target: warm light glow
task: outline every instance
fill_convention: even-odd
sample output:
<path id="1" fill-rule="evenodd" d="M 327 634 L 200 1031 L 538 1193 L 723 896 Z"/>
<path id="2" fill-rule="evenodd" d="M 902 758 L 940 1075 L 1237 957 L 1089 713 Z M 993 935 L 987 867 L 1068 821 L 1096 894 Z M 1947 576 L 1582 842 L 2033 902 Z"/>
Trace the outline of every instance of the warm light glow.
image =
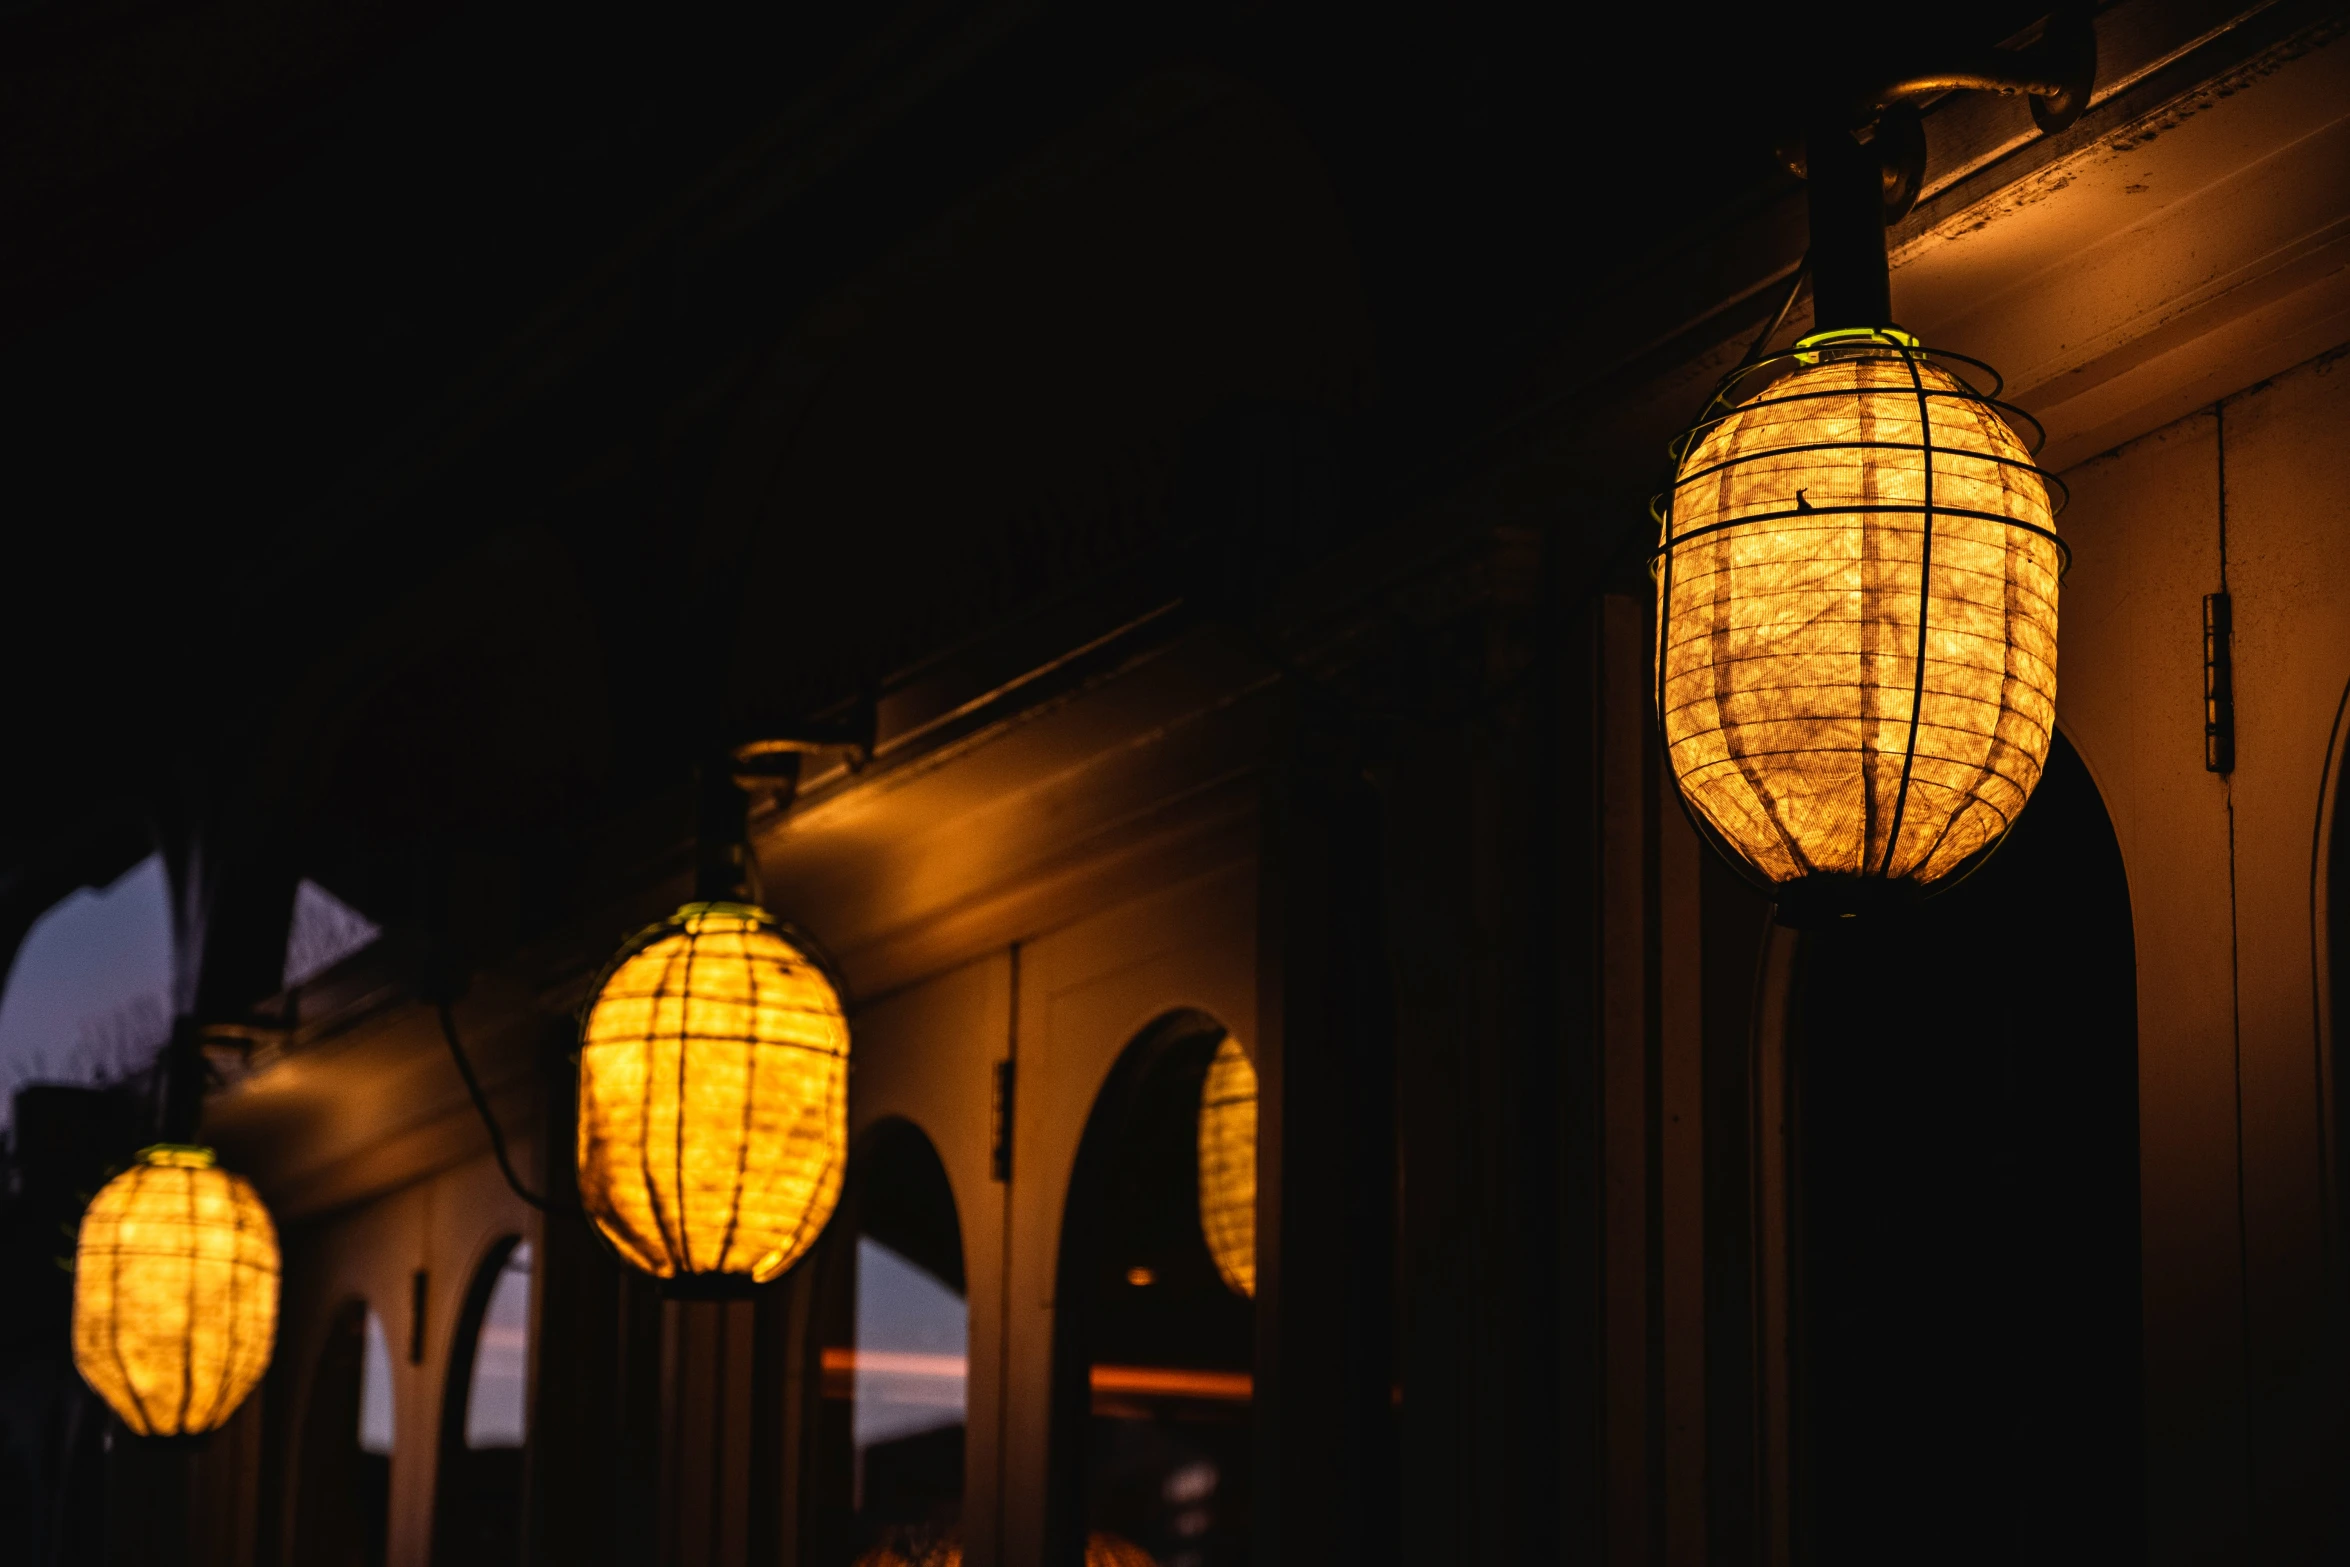
<path id="1" fill-rule="evenodd" d="M 1258 1076 L 1240 1042 L 1228 1036 L 1219 1045 L 1203 1084 L 1198 1126 L 1199 1203 L 1203 1235 L 1223 1281 L 1236 1292 L 1253 1298 L 1256 1285 L 1255 1209 Z"/>
<path id="2" fill-rule="evenodd" d="M 134 1165 L 100 1189 L 83 1216 L 76 1249 L 73 1331 L 74 1359 L 83 1377 L 135 1434 L 165 1437 L 190 1436 L 216 1429 L 228 1420 L 265 1373 L 273 1351 L 279 1296 L 279 1248 L 270 1215 L 248 1182 L 217 1167 L 210 1149 L 163 1145 L 144 1150 Z"/>
<path id="3" fill-rule="evenodd" d="M 586 1019 L 580 1061 L 577 1175 L 584 1206 L 605 1238 L 633 1265 L 666 1281 L 730 1275 L 757 1284 L 772 1280 L 808 1251 L 836 1206 L 844 1172 L 849 1034 L 839 997 L 822 971 L 762 911 L 741 904 L 695 903 L 636 939 L 609 972 Z"/>
<path id="4" fill-rule="evenodd" d="M 887 1544 L 874 1547 L 858 1557 L 852 1567 L 961 1567 L 963 1558 L 959 1543 L 948 1541 L 928 1549 Z M 1158 1567 L 1156 1560 L 1146 1551 L 1123 1538 L 1101 1531 L 1092 1531 L 1087 1538 L 1084 1567 Z"/>
<path id="5" fill-rule="evenodd" d="M 1090 1389 L 1094 1394 L 1197 1399 L 1221 1402 L 1249 1402 L 1253 1396 L 1253 1379 L 1250 1373 L 1167 1367 L 1096 1365 L 1090 1369 Z"/>
<path id="6" fill-rule="evenodd" d="M 968 1375 L 968 1362 L 965 1356 L 945 1353 L 863 1350 L 834 1346 L 821 1351 L 821 1365 L 828 1378 L 837 1374 L 844 1377 L 860 1372 L 914 1378 L 938 1378 L 962 1382 Z"/>
<path id="7" fill-rule="evenodd" d="M 1705 431 L 1679 466 L 1659 568 L 1661 708 L 1672 767 L 1688 802 L 1734 851 L 1774 884 L 1817 875 L 1932 883 L 1996 840 L 2023 807 L 2039 777 L 2054 730 L 2059 559 L 2048 490 L 2023 443 L 1996 408 L 1895 334 L 1822 346 Z"/>

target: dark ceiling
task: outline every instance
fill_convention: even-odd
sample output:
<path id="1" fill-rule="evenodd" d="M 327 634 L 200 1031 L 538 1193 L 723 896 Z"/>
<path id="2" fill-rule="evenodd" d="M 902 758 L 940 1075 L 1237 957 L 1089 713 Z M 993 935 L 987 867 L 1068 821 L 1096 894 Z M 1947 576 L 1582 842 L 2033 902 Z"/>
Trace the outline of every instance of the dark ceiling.
<path id="1" fill-rule="evenodd" d="M 402 831 L 380 779 L 417 798 L 462 755 L 481 770 L 437 816 L 482 834 L 559 832 L 675 784 L 705 718 L 670 656 L 710 612 L 694 542 L 741 389 L 814 307 L 1040 149 L 1155 77 L 1236 78 L 1279 107 L 1324 166 L 1360 283 L 1375 362 L 1352 444 L 1373 507 L 1509 411 L 1524 373 L 1610 309 L 1610 281 L 1780 185 L 1771 132 L 1818 86 L 2016 33 L 2040 8 L 1760 8 L 1233 5 L 584 6 L 263 0 L 20 1 L 0 12 L 0 365 L 9 387 L 13 610 L 0 620 L 17 764 L 0 773 L 0 903 L 115 869 L 126 818 L 198 810 L 288 747 L 288 728 L 364 730 L 314 766 L 338 777 L 312 858 L 353 860 L 349 838 Z M 880 521 L 911 552 L 960 519 L 924 513 Z M 851 624 L 894 584 L 825 582 Z M 919 340 L 895 362 L 922 375 Z M 479 583 L 530 583 L 502 600 Z M 913 462 L 924 433 L 895 433 Z"/>

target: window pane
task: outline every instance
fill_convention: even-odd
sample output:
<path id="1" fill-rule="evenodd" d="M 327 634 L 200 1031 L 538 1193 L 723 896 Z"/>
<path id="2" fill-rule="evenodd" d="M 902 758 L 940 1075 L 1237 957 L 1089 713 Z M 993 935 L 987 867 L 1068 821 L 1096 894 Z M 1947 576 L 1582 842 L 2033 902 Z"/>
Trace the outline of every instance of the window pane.
<path id="1" fill-rule="evenodd" d="M 524 1444 L 531 1263 L 529 1242 L 519 1242 L 511 1252 L 490 1295 L 476 1348 L 466 1414 L 465 1443 L 471 1449 L 521 1448 Z"/>
<path id="2" fill-rule="evenodd" d="M 820 1288 L 822 1399 L 817 1418 L 817 1459 L 807 1559 L 823 1567 L 863 1563 L 926 1563 L 956 1560 L 964 1481 L 968 1319 L 960 1235 L 950 1186 L 928 1139 L 906 1122 L 876 1127 L 858 1151 Z"/>
<path id="3" fill-rule="evenodd" d="M 863 1512 L 869 1499 L 893 1510 L 923 1490 L 959 1489 L 961 1436 L 965 1420 L 967 1308 L 962 1294 L 880 1241 L 859 1236 L 852 1428 L 855 1453 L 854 1505 Z M 953 1472 L 938 1473 L 943 1458 Z"/>
<path id="4" fill-rule="evenodd" d="M 1075 1179 L 1066 1244 L 1081 1248 L 1062 1273 L 1069 1291 L 1059 1332 L 1074 1335 L 1086 1379 L 1085 1508 L 1090 1554 L 1109 1561 L 1148 1558 L 1167 1567 L 1237 1567 L 1250 1559 L 1250 1487 L 1253 1438 L 1255 1079 L 1244 1052 L 1219 1033 L 1202 1032 L 1157 1050 L 1130 1090 L 1106 1090 Z M 1225 1066 L 1211 1079 L 1222 1048 Z"/>

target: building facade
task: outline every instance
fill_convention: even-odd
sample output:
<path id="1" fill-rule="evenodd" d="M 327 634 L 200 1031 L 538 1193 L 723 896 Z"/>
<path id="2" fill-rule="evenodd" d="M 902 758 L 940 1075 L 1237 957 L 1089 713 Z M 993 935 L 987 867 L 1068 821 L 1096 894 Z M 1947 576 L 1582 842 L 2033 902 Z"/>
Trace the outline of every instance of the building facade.
<path id="1" fill-rule="evenodd" d="M 2325 1561 L 2346 1547 L 2338 985 L 2350 971 L 2350 841 L 2339 836 L 2350 707 L 2350 24 L 2336 7 L 2125 4 L 2097 13 L 2097 92 L 2077 123 L 2044 134 L 2022 98 L 1956 92 L 1928 102 L 1922 192 L 1889 234 L 1901 324 L 2001 367 L 2067 489 L 2057 745 L 2039 797 L 1983 873 L 1906 923 L 1794 932 L 1690 828 L 1656 737 L 1651 492 L 1666 443 L 1761 332 L 1803 333 L 1804 186 L 1784 172 L 1689 206 L 1581 277 L 1570 318 L 1521 324 L 1537 350 L 1450 393 L 1439 308 L 1400 319 L 1392 298 L 1424 285 L 1361 184 L 1392 143 L 1337 133 L 1339 81 L 977 8 L 894 22 L 549 306 L 318 514 L 393 560 L 390 588 L 295 611 L 299 652 L 242 697 L 234 744 L 188 744 L 150 821 L 173 874 L 185 1016 L 213 1070 L 202 1133 L 269 1201 L 285 1246 L 280 1338 L 265 1389 L 198 1452 L 111 1441 L 60 1376 L 16 1417 L 44 1562 L 798 1564 L 1109 1561 L 1113 1535 L 1163 1562 Z M 614 946 L 692 895 L 699 799 L 722 743 L 870 714 L 871 740 L 815 752 L 792 790 L 752 790 L 746 843 L 764 904 L 819 940 L 842 978 L 854 1036 L 848 1197 L 814 1255 L 752 1301 L 665 1300 L 580 1222 L 572 1178 L 578 1014 Z M 1212 1271 L 1191 1139 L 1205 1073 L 1230 1039 L 1256 1074 L 1253 1294 Z M 279 983 L 292 886 L 307 876 L 382 926 L 383 937 L 295 986 Z M 64 888 L 120 870 L 122 847 L 21 857 L 19 932 Z M 475 1066 L 527 1197 L 506 1180 L 451 1047 Z M 1397 396 L 1436 437 L 1399 445 Z"/>

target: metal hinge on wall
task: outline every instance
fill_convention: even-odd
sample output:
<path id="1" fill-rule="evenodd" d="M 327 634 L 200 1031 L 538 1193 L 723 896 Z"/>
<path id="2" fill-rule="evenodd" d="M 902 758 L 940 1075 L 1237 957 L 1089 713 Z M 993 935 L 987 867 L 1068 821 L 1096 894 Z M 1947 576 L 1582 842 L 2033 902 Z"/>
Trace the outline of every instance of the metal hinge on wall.
<path id="1" fill-rule="evenodd" d="M 1009 1183 L 1012 1164 L 1012 1142 L 1015 1108 L 1016 1061 L 1005 1059 L 995 1065 L 991 1117 L 991 1177 L 999 1183 Z"/>
<path id="2" fill-rule="evenodd" d="M 2231 774 L 2235 764 L 2235 746 L 2232 680 L 2232 613 L 2229 593 L 2223 591 L 2204 596 L 2205 763 L 2207 771 L 2218 774 Z"/>

